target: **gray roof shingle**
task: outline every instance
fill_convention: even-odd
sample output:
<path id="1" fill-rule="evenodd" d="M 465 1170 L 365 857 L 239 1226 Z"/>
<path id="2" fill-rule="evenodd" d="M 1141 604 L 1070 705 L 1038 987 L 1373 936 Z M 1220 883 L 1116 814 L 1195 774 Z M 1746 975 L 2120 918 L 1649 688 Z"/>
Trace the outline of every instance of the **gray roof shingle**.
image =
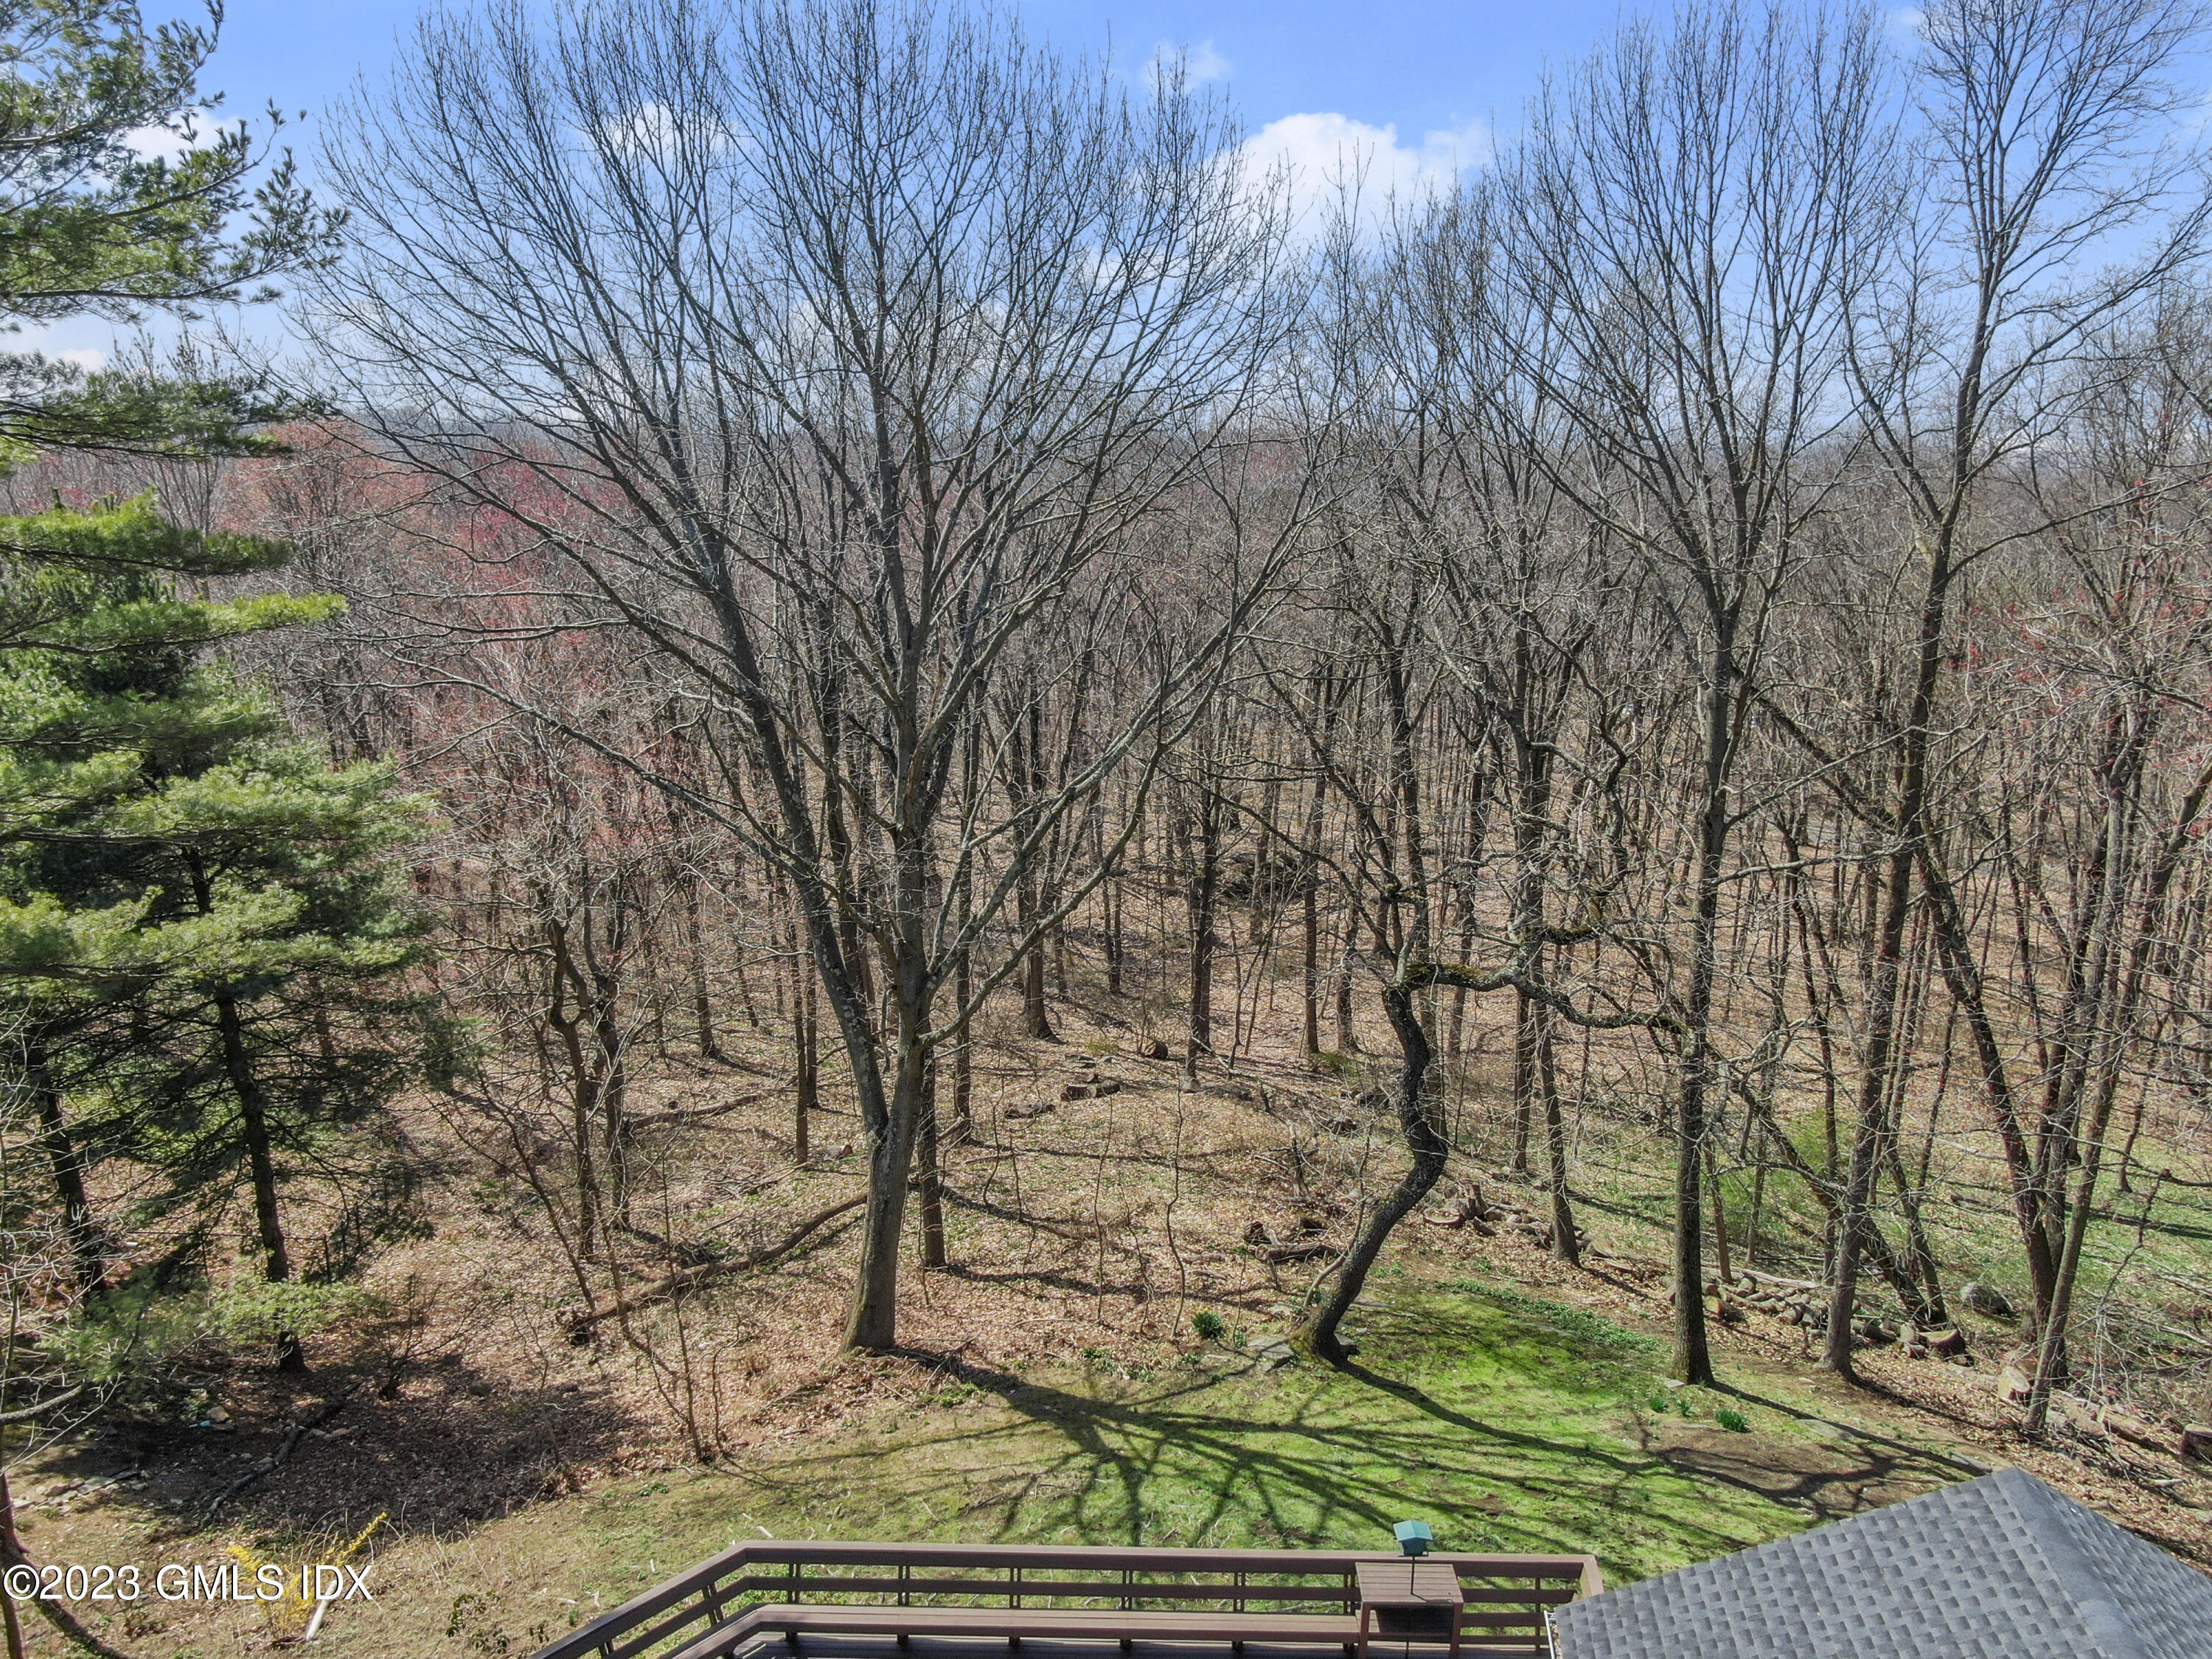
<path id="1" fill-rule="evenodd" d="M 1559 1659 L 2212 1659 L 2212 1580 L 2019 1469 L 2012 1468 L 1565 1606 L 1556 1616 Z"/>

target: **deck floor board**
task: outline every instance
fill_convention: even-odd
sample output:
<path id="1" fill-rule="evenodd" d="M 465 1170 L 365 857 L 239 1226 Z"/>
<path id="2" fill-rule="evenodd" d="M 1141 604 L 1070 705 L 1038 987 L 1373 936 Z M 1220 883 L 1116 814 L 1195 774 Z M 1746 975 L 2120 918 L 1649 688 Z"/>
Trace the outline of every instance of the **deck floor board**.
<path id="1" fill-rule="evenodd" d="M 1009 1647 L 1005 1638 L 914 1636 L 903 1650 L 893 1637 L 805 1634 L 794 1650 L 779 1632 L 763 1632 L 737 1650 L 737 1659 L 774 1659 L 794 1654 L 816 1659 L 1008 1659 Z M 1018 1650 L 1020 1659 L 1101 1659 L 1121 1653 L 1114 1639 L 1087 1640 L 1024 1638 Z M 1226 1640 L 1164 1641 L 1139 1638 L 1133 1640 L 1129 1659 L 1232 1659 Z M 1340 1654 L 1341 1641 L 1332 1638 L 1301 1644 L 1249 1642 L 1243 1648 L 1243 1659 L 1309 1659 Z M 1377 1638 L 1370 1640 L 1370 1659 L 1404 1659 L 1405 1655 L 1442 1656 L 1443 1644 Z M 1500 1650 L 1463 1640 L 1461 1659 L 1485 1659 L 1510 1652 L 1516 1659 L 1528 1659 L 1529 1649 Z"/>

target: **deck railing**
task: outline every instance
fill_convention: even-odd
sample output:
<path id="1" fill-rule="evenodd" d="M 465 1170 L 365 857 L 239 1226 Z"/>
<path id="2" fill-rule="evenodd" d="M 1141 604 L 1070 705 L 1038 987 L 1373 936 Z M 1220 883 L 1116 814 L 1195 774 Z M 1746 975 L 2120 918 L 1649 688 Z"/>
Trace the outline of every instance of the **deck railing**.
<path id="1" fill-rule="evenodd" d="M 994 1546 L 763 1540 L 740 1544 L 655 1587 L 539 1650 L 532 1659 L 635 1659 L 671 1652 L 757 1603 L 817 1601 L 919 1607 L 997 1606 L 1097 1610 L 1102 1637 L 1112 1638 L 1111 1613 L 1117 1609 L 1349 1613 L 1356 1610 L 1355 1569 L 1363 1562 L 1398 1559 L 1390 1552 L 1223 1550 L 1099 1547 Z M 1455 1567 L 1468 1605 L 1461 1625 L 1471 1646 L 1547 1653 L 1546 1615 L 1553 1607 L 1603 1589 L 1597 1563 L 1589 1556 L 1438 1553 L 1426 1559 Z"/>

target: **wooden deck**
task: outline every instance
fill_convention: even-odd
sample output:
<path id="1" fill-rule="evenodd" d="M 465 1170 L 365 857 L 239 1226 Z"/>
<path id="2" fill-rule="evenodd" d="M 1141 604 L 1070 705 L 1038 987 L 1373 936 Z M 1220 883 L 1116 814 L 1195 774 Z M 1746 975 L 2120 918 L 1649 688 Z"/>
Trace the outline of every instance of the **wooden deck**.
<path id="1" fill-rule="evenodd" d="M 915 1636 L 902 1646 L 895 1638 L 812 1636 L 805 1638 L 798 1651 L 803 1659 L 1009 1659 L 1005 1639 Z M 1109 1659 L 1121 1652 L 1115 1638 L 1103 1635 L 1090 1641 L 1024 1639 L 1018 1648 L 1019 1659 Z M 1224 1659 L 1226 1650 L 1221 1640 L 1174 1642 L 1137 1638 L 1127 1652 L 1136 1659 Z M 1242 1659 L 1325 1659 L 1340 1652 L 1339 1644 L 1333 1639 L 1324 1644 L 1283 1644 L 1249 1641 L 1242 1648 Z M 763 1632 L 736 1651 L 741 1659 L 787 1659 L 793 1650 L 778 1635 Z M 1399 1639 L 1376 1638 L 1371 1646 L 1372 1659 L 1401 1659 L 1409 1653 L 1421 1659 L 1443 1653 L 1441 1647 L 1409 1646 Z M 1461 1659 L 1492 1659 L 1504 1654 L 1526 1659 L 1527 1648 L 1497 1649 L 1470 1643 L 1462 1644 Z"/>
<path id="2" fill-rule="evenodd" d="M 1306 1659 L 1360 1650 L 1359 1569 L 1400 1559 L 1393 1552 L 1218 1550 L 763 1540 L 740 1545 L 674 1577 L 540 1650 L 532 1659 L 736 1659 L 796 1651 L 824 1658 L 1005 1659 L 1017 1642 L 1023 1659 L 1091 1659 L 1115 1651 L 1163 1659 Z M 1455 1574 L 1465 1602 L 1457 1625 L 1462 1659 L 1495 1656 L 1547 1659 L 1549 1609 L 1603 1589 L 1595 1561 L 1588 1556 L 1437 1553 L 1426 1560 Z M 1448 1634 L 1416 1640 L 1376 1634 L 1371 1659 L 1414 1652 L 1444 1659 Z"/>

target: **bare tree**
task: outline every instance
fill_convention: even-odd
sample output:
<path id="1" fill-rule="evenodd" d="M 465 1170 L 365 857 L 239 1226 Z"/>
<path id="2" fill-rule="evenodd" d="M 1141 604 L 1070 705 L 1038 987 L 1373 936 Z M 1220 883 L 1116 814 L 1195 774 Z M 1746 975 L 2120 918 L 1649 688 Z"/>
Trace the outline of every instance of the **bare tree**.
<path id="1" fill-rule="evenodd" d="M 1876 1168 L 1891 1131 L 1885 1109 L 1897 1069 L 1906 921 L 1923 884 L 1934 909 L 1946 978 L 1968 1016 L 2007 1159 L 2039 1321 L 2052 1304 L 2063 1197 L 2037 1165 L 1981 992 L 1964 919 L 1943 866 L 1934 811 L 1940 699 L 1955 585 L 1987 554 L 2016 538 L 2020 525 L 1989 500 L 2014 464 L 2054 433 L 2085 381 L 2053 372 L 2083 346 L 2085 335 L 2142 304 L 2201 245 L 2207 217 L 2202 199 L 2160 221 L 2192 169 L 2162 130 L 2180 94 L 2166 70 L 2202 24 L 2202 8 L 2170 0 L 1947 0 L 1923 11 L 1918 30 L 1919 153 L 1907 176 L 1940 181 L 1911 198 L 1899 259 L 1882 282 L 1867 287 L 1854 331 L 1852 360 L 1873 441 L 1903 500 L 1922 599 L 1904 672 L 1911 688 L 1880 787 L 1868 793 L 1887 845 L 1855 1129 L 1824 1364 L 1850 1373 L 1852 1304 Z M 2148 230 L 2148 248 L 2134 261 L 2083 278 L 2076 269 L 2098 251 Z"/>
<path id="2" fill-rule="evenodd" d="M 1523 345 L 1524 370 L 1575 437 L 1564 456 L 1543 445 L 1528 449 L 1593 522 L 1650 563 L 1701 704 L 1688 960 L 1659 988 L 1674 1005 L 1682 1045 L 1674 1103 L 1674 1372 L 1686 1381 L 1710 1381 L 1703 1285 L 1702 1145 L 1718 1073 L 1712 1026 L 1718 944 L 1732 837 L 1744 817 L 1736 775 L 1768 629 L 1808 552 L 1804 531 L 1824 508 L 1844 463 L 1837 451 L 1851 410 L 1844 379 L 1849 318 L 1885 220 L 1889 159 L 1875 26 L 1866 14 L 1749 16 L 1735 5 L 1686 11 L 1666 38 L 1637 24 L 1534 104 L 1528 140 L 1500 170 L 1508 228 L 1502 273 L 1552 325 Z"/>
<path id="3" fill-rule="evenodd" d="M 1291 315 L 1276 278 L 1281 216 L 1233 167 L 1227 117 L 1175 78 L 1135 101 L 1097 65 L 1059 60 L 996 16 L 864 0 L 621 0 L 539 29 L 518 4 L 424 21 L 389 104 L 357 103 L 337 125 L 327 168 L 360 233 L 354 252 L 319 283 L 316 326 L 324 370 L 385 448 L 519 529 L 522 550 L 477 604 L 448 607 L 460 634 L 621 626 L 718 763 L 710 786 L 694 786 L 641 754 L 611 755 L 720 826 L 791 883 L 851 1071 L 869 1151 L 870 1196 L 848 1345 L 881 1349 L 895 1341 L 897 1244 L 932 1054 L 1097 876 L 1092 838 L 1058 832 L 1126 762 L 1141 780 L 1196 703 L 1257 595 L 1295 504 L 1265 533 L 1216 545 L 1206 605 L 1121 633 L 1132 694 L 1066 776 L 989 823 L 947 808 L 996 793 L 950 787 L 965 744 L 1032 631 L 1082 592 L 1145 610 L 1128 584 L 1136 526 L 1198 481 L 1226 500 L 1249 485 L 1235 444 Z M 1048 894 L 958 1009 L 939 993 L 1029 883 Z M 986 773 L 1012 763 L 1003 743 L 983 753 Z"/>

